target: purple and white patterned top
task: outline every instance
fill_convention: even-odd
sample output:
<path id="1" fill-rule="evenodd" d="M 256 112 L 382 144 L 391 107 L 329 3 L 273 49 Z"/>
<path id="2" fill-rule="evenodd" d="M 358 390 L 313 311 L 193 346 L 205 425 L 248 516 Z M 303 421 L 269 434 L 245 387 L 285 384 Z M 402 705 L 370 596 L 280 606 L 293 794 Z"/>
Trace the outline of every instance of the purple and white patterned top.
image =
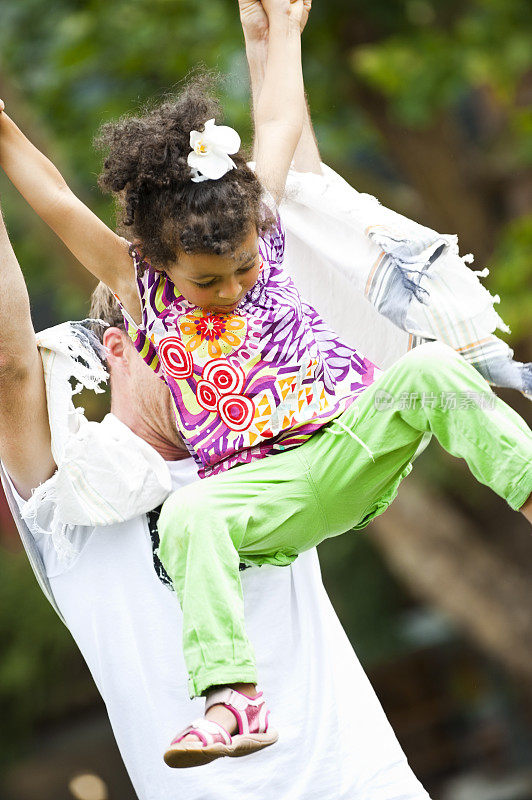
<path id="1" fill-rule="evenodd" d="M 279 217 L 278 226 L 259 240 L 259 251 L 263 261 L 257 282 L 230 314 L 208 313 L 188 302 L 175 288 L 170 278 L 134 256 L 143 320 L 138 327 L 123 308 L 127 331 L 141 356 L 168 384 L 173 398 L 178 428 L 203 477 L 303 443 L 324 425 L 340 415 L 375 378 L 379 371 L 372 362 L 344 343 L 325 324 L 314 309 L 302 300 L 292 281 L 283 271 L 284 232 Z"/>

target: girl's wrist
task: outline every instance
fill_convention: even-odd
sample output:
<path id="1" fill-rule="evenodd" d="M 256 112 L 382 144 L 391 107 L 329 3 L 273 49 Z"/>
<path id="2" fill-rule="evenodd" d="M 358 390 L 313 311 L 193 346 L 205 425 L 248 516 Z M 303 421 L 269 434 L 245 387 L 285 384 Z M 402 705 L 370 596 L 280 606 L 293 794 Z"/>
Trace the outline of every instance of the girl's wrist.
<path id="1" fill-rule="evenodd" d="M 301 34 L 300 20 L 285 13 L 280 12 L 269 15 L 269 36 L 271 40 L 272 35 L 289 35 L 287 36 L 297 35 L 299 38 Z"/>

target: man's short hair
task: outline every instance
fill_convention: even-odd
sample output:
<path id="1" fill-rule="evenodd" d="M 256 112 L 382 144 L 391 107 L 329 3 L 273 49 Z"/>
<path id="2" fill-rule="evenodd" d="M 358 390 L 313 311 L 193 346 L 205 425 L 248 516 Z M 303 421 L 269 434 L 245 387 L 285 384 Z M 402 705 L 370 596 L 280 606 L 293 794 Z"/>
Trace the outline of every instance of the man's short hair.
<path id="1" fill-rule="evenodd" d="M 91 295 L 90 317 L 95 320 L 99 319 L 106 323 L 110 327 L 117 327 L 125 332 L 125 325 L 122 313 L 119 305 L 112 291 L 101 281 Z M 103 341 L 103 335 L 106 328 L 98 323 L 91 323 L 91 328 L 98 337 L 100 341 Z"/>

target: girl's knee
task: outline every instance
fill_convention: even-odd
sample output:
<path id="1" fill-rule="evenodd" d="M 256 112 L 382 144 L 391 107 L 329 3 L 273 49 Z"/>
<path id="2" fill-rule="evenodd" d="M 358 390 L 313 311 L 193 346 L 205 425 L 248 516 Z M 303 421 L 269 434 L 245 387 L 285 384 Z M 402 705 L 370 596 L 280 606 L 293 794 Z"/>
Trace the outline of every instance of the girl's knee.
<path id="1" fill-rule="evenodd" d="M 402 390 L 411 391 L 418 390 L 424 383 L 433 388 L 437 388 L 443 385 L 447 385 L 453 376 L 459 371 L 469 368 L 463 358 L 452 348 L 444 343 L 436 341 L 422 344 L 410 351 L 394 365 L 397 371 L 396 376 L 400 380 Z"/>
<path id="2" fill-rule="evenodd" d="M 159 532 L 162 540 L 170 529 L 173 536 L 185 536 L 187 532 L 192 526 L 197 518 L 207 506 L 206 499 L 201 497 L 199 492 L 196 491 L 195 484 L 175 490 L 163 504 L 160 515 L 158 525 Z"/>
<path id="3" fill-rule="evenodd" d="M 439 341 L 430 341 L 422 344 L 412 349 L 407 355 L 411 360 L 430 364 L 436 364 L 445 361 L 455 361 L 463 359 L 451 346 Z"/>
<path id="4" fill-rule="evenodd" d="M 196 488 L 196 484 L 182 488 L 172 493 L 163 505 L 158 524 L 159 542 L 159 556 L 165 568 L 175 584 L 176 576 L 180 576 L 187 561 L 187 553 L 192 545 L 195 549 L 205 546 L 211 531 L 209 523 L 209 504 L 206 498 Z"/>
<path id="5" fill-rule="evenodd" d="M 454 371 L 463 369 L 467 369 L 466 361 L 452 348 L 448 345 L 438 341 L 425 343 L 414 348 L 402 359 L 406 372 L 418 378 L 422 375 L 429 376 L 441 376 L 450 371 Z"/>

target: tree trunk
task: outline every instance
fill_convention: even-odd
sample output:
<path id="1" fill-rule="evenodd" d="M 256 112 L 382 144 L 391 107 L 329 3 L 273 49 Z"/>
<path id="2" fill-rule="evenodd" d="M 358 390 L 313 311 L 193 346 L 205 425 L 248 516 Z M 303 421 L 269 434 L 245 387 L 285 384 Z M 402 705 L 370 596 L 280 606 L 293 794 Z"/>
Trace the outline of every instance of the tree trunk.
<path id="1" fill-rule="evenodd" d="M 532 597 L 530 579 L 524 570 L 511 560 L 505 561 L 472 525 L 465 516 L 439 495 L 410 478 L 402 486 L 397 498 L 389 509 L 372 524 L 372 535 L 392 569 L 414 594 L 438 607 L 472 638 L 478 646 L 497 660 L 532 693 Z"/>
<path id="2" fill-rule="evenodd" d="M 422 222 L 444 233 L 458 233 L 462 254 L 472 251 L 475 255 L 480 268 L 493 249 L 497 231 L 503 221 L 493 216 L 485 172 L 482 182 L 471 166 L 478 161 L 463 141 L 451 116 L 443 114 L 426 128 L 410 128 L 403 124 L 391 113 L 388 101 L 380 93 L 354 82 L 352 88 L 354 102 L 362 108 L 382 137 L 393 163 L 406 180 L 421 196 L 425 209 Z"/>

